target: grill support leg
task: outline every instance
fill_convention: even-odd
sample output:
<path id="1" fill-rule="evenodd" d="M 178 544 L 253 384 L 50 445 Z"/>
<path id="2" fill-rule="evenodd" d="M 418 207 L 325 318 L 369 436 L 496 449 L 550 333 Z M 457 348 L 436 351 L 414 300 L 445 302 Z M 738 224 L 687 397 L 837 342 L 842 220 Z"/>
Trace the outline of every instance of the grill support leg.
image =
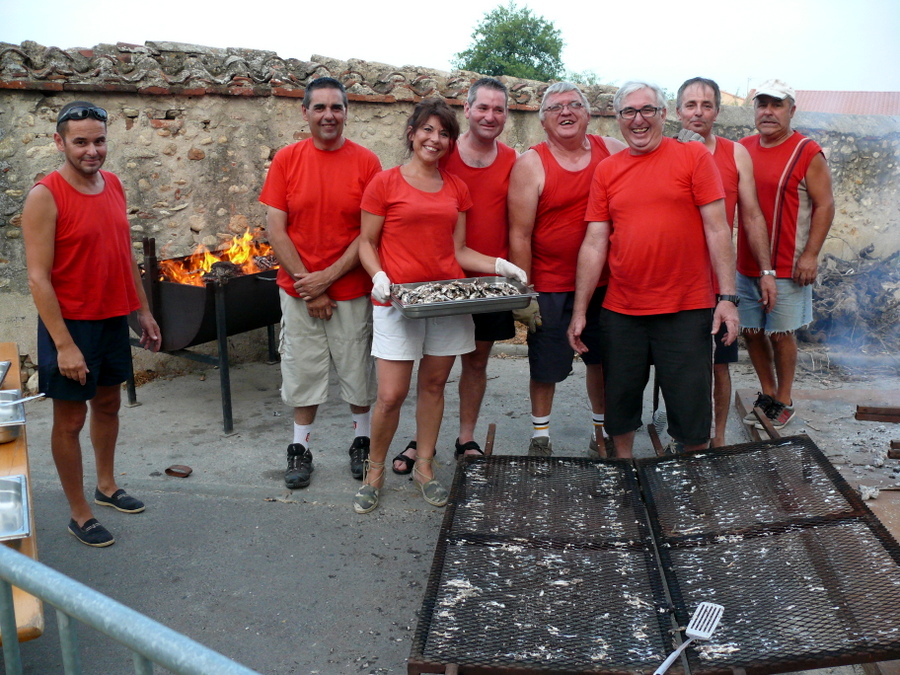
<path id="1" fill-rule="evenodd" d="M 216 283 L 214 292 L 219 369 L 220 373 L 220 383 L 223 419 L 223 430 L 226 435 L 233 433 L 233 423 L 228 350 L 224 284 Z"/>
<path id="2" fill-rule="evenodd" d="M 265 328 L 267 329 L 268 345 L 268 359 L 267 364 L 271 365 L 279 362 L 280 360 L 276 345 L 275 324 L 270 324 Z"/>

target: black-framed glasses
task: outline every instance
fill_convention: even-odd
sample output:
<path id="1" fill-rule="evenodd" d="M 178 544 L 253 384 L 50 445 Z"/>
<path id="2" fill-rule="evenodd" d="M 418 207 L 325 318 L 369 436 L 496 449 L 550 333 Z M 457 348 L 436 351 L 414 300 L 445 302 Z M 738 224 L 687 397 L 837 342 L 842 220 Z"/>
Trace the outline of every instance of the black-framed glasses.
<path id="1" fill-rule="evenodd" d="M 108 114 L 106 110 L 98 107 L 90 106 L 75 106 L 65 111 L 57 120 L 57 124 L 72 120 L 77 121 L 83 120 L 91 118 L 101 121 L 105 123 L 108 119 Z"/>
<path id="2" fill-rule="evenodd" d="M 639 109 L 631 108 L 625 108 L 619 111 L 618 114 L 621 118 L 628 120 L 632 120 L 639 114 L 644 119 L 652 119 L 664 108 L 649 106 L 645 106 Z"/>
<path id="3" fill-rule="evenodd" d="M 561 113 L 564 108 L 568 108 L 571 112 L 576 112 L 585 108 L 584 103 L 580 101 L 573 101 L 573 102 L 549 105 L 545 108 L 545 112 L 556 114 Z"/>

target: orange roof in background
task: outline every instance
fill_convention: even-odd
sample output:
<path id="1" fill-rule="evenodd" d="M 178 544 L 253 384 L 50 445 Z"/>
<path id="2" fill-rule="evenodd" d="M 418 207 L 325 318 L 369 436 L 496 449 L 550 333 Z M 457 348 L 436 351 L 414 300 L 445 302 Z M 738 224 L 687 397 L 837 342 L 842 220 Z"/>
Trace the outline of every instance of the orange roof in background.
<path id="1" fill-rule="evenodd" d="M 866 92 L 797 90 L 796 104 L 798 111 L 845 114 L 900 116 L 900 92 Z M 752 90 L 746 100 L 751 103 L 756 90 Z"/>

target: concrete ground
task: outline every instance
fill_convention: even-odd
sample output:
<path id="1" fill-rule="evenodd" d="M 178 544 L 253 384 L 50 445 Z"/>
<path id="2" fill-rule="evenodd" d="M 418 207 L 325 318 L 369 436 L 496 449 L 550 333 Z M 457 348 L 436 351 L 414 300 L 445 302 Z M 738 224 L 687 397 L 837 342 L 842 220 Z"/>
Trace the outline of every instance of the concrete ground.
<path id="1" fill-rule="evenodd" d="M 123 408 L 117 468 L 121 485 L 147 502 L 146 513 L 131 516 L 97 506 L 96 515 L 118 538 L 114 547 L 90 550 L 66 532 L 67 509 L 49 452 L 51 405 L 43 400 L 27 404 L 29 448 L 40 561 L 256 670 L 268 674 L 403 674 L 443 512 L 426 504 L 407 478 L 389 473 L 380 508 L 368 516 L 354 514 L 350 501 L 360 483 L 349 475 L 347 452 L 352 436 L 347 407 L 339 401 L 333 384 L 330 403 L 321 407 L 312 442 L 315 470 L 310 488 L 293 492 L 283 486 L 284 451 L 290 439 L 291 412 L 279 400 L 280 367 L 256 362 L 231 369 L 235 434 L 222 434 L 218 375 L 214 370 L 152 381 L 138 389 L 139 407 Z M 527 360 L 500 356 L 491 360 L 489 385 L 477 438 L 484 438 L 488 422 L 497 422 L 497 454 L 524 454 L 530 434 Z M 559 386 L 551 429 L 556 454 L 581 454 L 587 447 L 591 422 L 584 392 L 584 367 L 576 362 L 573 375 Z M 80 632 L 85 672 L 112 675 L 134 672 L 129 653 L 84 627 Z M 54 611 L 46 606 L 47 629 L 43 637 L 21 645 L 26 674 L 39 675 L 62 672 Z M 447 409 L 438 452 L 440 478 L 448 485 L 453 474 L 452 453 L 458 396 L 456 369 L 447 390 Z M 862 384 L 823 374 L 802 374 L 798 386 L 827 389 L 850 385 L 897 389 L 897 380 L 876 375 Z M 391 454 L 403 449 L 413 430 L 412 402 L 408 401 Z M 745 356 L 734 369 L 735 388 L 757 386 Z M 736 414 L 729 419 L 728 442 L 747 441 Z M 193 467 L 190 478 L 168 477 L 163 470 L 174 463 Z M 814 671 L 820 675 L 861 674 L 858 666 Z M 650 451 L 649 437 L 641 430 L 635 448 L 644 455 Z M 86 489 L 93 489 L 91 460 L 86 458 Z M 804 431 L 800 419 L 784 431 Z M 820 446 L 829 442 L 809 432 Z M 651 417 L 648 392 L 645 420 Z"/>

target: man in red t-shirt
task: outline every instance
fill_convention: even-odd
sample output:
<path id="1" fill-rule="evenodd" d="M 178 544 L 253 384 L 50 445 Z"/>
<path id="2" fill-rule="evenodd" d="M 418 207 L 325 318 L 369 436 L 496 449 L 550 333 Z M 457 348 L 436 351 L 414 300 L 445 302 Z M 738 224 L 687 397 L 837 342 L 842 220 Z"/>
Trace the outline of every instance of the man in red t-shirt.
<path id="1" fill-rule="evenodd" d="M 158 352 L 161 342 L 159 327 L 151 314 L 138 269 L 133 257 L 124 190 L 116 175 L 101 170 L 107 154 L 107 111 L 85 101 L 72 101 L 59 111 L 54 142 L 65 159 L 63 165 L 35 185 L 26 199 L 22 219 L 29 283 L 38 313 L 38 365 L 40 390 L 53 400 L 51 451 L 72 516 L 67 530 L 83 544 L 105 548 L 116 540 L 94 517 L 84 494 L 82 453 L 79 439 L 90 401 L 90 435 L 94 451 L 97 479 L 93 503 L 127 513 L 142 513 L 146 506 L 117 485 L 114 463 L 119 425 L 121 385 L 132 373 L 127 315 L 135 310 L 142 330 L 140 345 Z"/>
<path id="2" fill-rule="evenodd" d="M 761 268 L 753 256 L 749 241 L 739 232 L 737 258 L 737 289 L 743 301 L 740 309 L 741 325 L 749 354 L 762 387 L 755 404 L 763 410 L 776 429 L 782 429 L 795 416 L 792 395 L 797 356 L 796 330 L 812 322 L 812 286 L 817 276 L 819 254 L 832 224 L 835 211 L 830 171 L 821 147 L 814 141 L 791 129 L 791 121 L 796 110 L 794 89 L 780 80 L 769 80 L 758 87 L 753 100 L 757 133 L 740 141 L 752 158 L 759 203 L 767 223 L 772 255 L 772 269 Z M 778 290 L 778 304 L 773 312 L 759 312 L 756 279 L 762 274 L 774 274 Z M 763 429 L 752 413 L 743 420 Z"/>
<path id="3" fill-rule="evenodd" d="M 341 386 L 341 397 L 350 405 L 354 434 L 349 451 L 351 475 L 361 480 L 369 448 L 370 408 L 375 399 L 374 361 L 371 355 L 372 326 L 369 277 L 359 264 L 360 203 L 365 186 L 382 167 L 374 153 L 344 137 L 343 130 L 349 104 L 344 86 L 333 78 L 322 77 L 307 84 L 302 110 L 312 136 L 280 150 L 273 160 L 259 200 L 267 206 L 267 233 L 280 264 L 277 280 L 283 313 L 281 346 L 282 399 L 294 409 L 293 442 L 288 445 L 285 485 L 292 489 L 308 487 L 313 469 L 310 442 L 318 406 L 327 399 L 329 372 L 333 364 Z"/>
<path id="4" fill-rule="evenodd" d="M 711 155 L 698 143 L 682 143 L 662 136 L 666 115 L 666 98 L 659 87 L 643 82 L 626 82 L 613 99 L 621 132 L 629 149 L 600 163 L 595 172 L 586 215 L 587 231 L 578 256 L 577 283 L 569 335 L 571 346 L 581 354 L 588 349 L 582 339 L 589 302 L 608 258 L 609 284 L 601 313 L 602 347 L 607 396 L 606 426 L 619 457 L 631 457 L 635 430 L 641 426 L 641 405 L 651 363 L 655 366 L 667 405 L 670 435 L 689 452 L 707 447 L 711 422 L 711 337 L 724 322 L 728 329 L 726 344 L 736 340 L 738 325 L 735 289 L 734 255 L 724 207 L 724 191 Z M 713 267 L 722 295 L 715 296 L 709 268 Z"/>
<path id="5" fill-rule="evenodd" d="M 530 327 L 528 335 L 532 432 L 528 455 L 551 456 L 550 419 L 556 384 L 566 379 L 572 369 L 573 352 L 566 337 L 575 293 L 575 277 L 578 249 L 586 228 L 584 214 L 594 169 L 601 161 L 626 147 L 619 140 L 586 133 L 590 117 L 590 104 L 577 86 L 569 82 L 557 82 L 546 89 L 538 115 L 548 138 L 520 155 L 509 178 L 510 260 L 525 271 L 540 295 L 537 300 L 541 321 Z M 604 438 L 605 397 L 600 356 L 598 316 L 606 283 L 605 277 L 597 280 L 588 314 L 589 320 L 585 338 L 591 349 L 581 356 L 586 366 L 586 386 L 591 408 L 593 430 L 588 450 L 590 456 L 598 456 L 597 438 Z"/>
<path id="6" fill-rule="evenodd" d="M 697 77 L 685 81 L 678 90 L 676 101 L 676 112 L 684 128 L 702 136 L 704 144 L 711 153 L 719 171 L 725 193 L 726 218 L 730 226 L 734 225 L 737 207 L 741 213 L 741 228 L 763 273 L 759 279 L 760 297 L 764 311 L 769 312 L 776 305 L 777 291 L 771 261 L 766 224 L 758 203 L 751 159 L 749 154 L 743 146 L 713 133 L 713 126 L 720 110 L 721 94 L 716 81 Z M 731 390 L 729 363 L 738 361 L 738 341 L 724 345 L 726 330 L 724 325 L 714 339 L 713 396 L 714 430 L 710 446 L 717 447 L 725 445 L 725 433 Z"/>

